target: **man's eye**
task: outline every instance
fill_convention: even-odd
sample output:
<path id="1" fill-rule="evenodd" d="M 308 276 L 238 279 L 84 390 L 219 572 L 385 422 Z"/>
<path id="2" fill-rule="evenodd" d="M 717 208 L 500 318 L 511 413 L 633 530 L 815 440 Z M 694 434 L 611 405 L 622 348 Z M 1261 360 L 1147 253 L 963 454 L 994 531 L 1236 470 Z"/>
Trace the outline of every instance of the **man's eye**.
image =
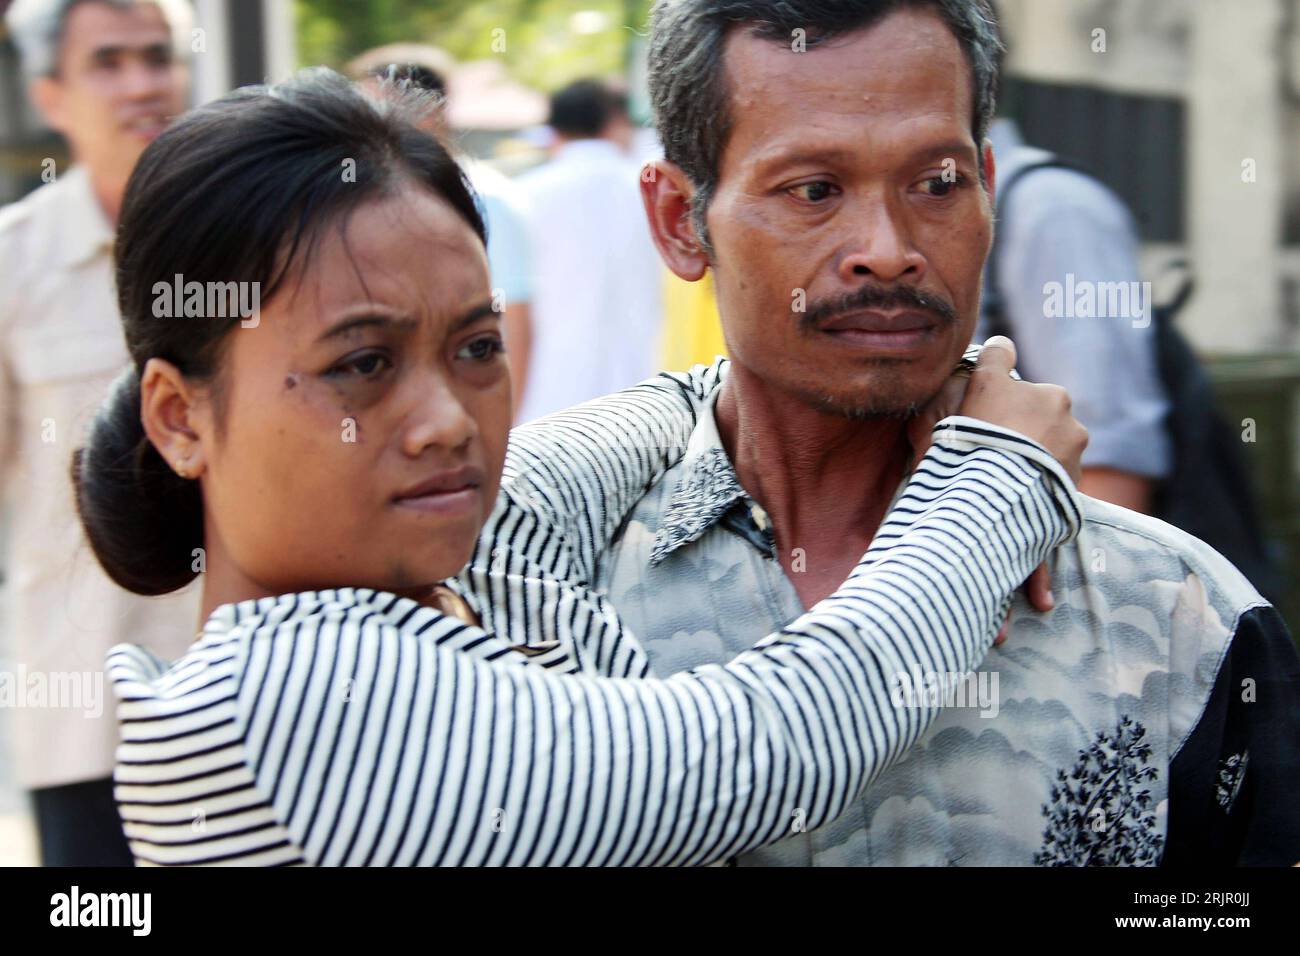
<path id="1" fill-rule="evenodd" d="M 924 181 L 926 186 L 928 195 L 938 198 L 944 197 L 966 184 L 966 178 L 959 174 L 950 177 L 940 176 L 932 177 Z"/>
<path id="2" fill-rule="evenodd" d="M 350 356 L 331 368 L 327 374 L 334 377 L 346 377 L 350 376 L 366 379 L 372 379 L 377 377 L 393 365 L 384 353 L 371 351 Z"/>
<path id="3" fill-rule="evenodd" d="M 789 191 L 795 198 L 812 203 L 819 203 L 833 195 L 836 188 L 833 184 L 825 181 L 815 181 L 791 187 Z"/>
<path id="4" fill-rule="evenodd" d="M 472 341 L 460 349 L 457 354 L 457 358 L 461 358 L 479 362 L 491 361 L 495 356 L 505 352 L 504 344 L 501 339 L 495 336 L 486 336 Z"/>

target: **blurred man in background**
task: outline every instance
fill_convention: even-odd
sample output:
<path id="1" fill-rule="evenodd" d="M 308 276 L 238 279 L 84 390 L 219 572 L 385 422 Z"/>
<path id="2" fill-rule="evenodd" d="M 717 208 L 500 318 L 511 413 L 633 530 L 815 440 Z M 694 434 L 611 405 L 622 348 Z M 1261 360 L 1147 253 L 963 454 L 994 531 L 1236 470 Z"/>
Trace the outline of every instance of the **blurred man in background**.
<path id="1" fill-rule="evenodd" d="M 1019 371 L 1030 380 L 1059 383 L 1071 393 L 1075 412 L 1090 434 L 1080 491 L 1140 512 L 1151 513 L 1154 485 L 1171 473 L 1172 448 L 1165 425 L 1170 407 L 1157 368 L 1155 326 L 1148 301 L 1146 315 L 1057 316 L 1045 309 L 1045 288 L 1050 283 L 1066 284 L 1068 274 L 1077 288 L 1089 283 L 1104 290 L 1111 283 L 1138 283 L 1138 239 L 1131 215 L 1118 196 L 1094 177 L 1026 144 L 1014 120 L 1000 111 L 988 133 L 998 169 L 997 233 L 985 274 L 980 318 L 975 331 L 976 342 L 998 333 L 1012 336 L 1018 345 Z M 997 64 L 1002 73 L 1004 51 Z"/>
<path id="2" fill-rule="evenodd" d="M 494 295 L 499 302 L 510 365 L 516 420 L 527 385 L 532 349 L 531 280 L 531 258 L 526 193 L 499 170 L 458 150 L 448 120 L 448 87 L 456 62 L 444 51 L 428 45 L 402 43 L 383 46 L 362 53 L 347 65 L 349 76 L 374 90 L 382 79 L 404 82 L 435 95 L 437 106 L 429 115 L 425 129 L 449 147 L 469 178 L 479 198 L 488 233 L 487 251 Z"/>
<path id="3" fill-rule="evenodd" d="M 131 858 L 113 799 L 111 778 L 117 735 L 115 716 L 103 697 L 103 661 L 109 646 L 140 638 L 167 659 L 180 656 L 193 639 L 198 615 L 197 593 L 150 601 L 130 594 L 110 582 L 86 547 L 74 509 L 69 472 L 71 452 L 114 378 L 128 363 L 114 289 L 112 244 L 114 227 L 130 173 L 143 150 L 185 106 L 190 73 L 180 54 L 189 36 L 190 10 L 183 0 L 16 0 L 5 19 L 19 51 L 31 101 L 49 125 L 67 139 L 74 165 L 65 171 L 46 159 L 41 188 L 0 212 L 0 466 L 9 508 L 8 619 L 18 657 L 12 684 L 24 698 L 12 711 L 17 777 L 32 792 L 43 862 L 47 865 L 131 865 Z"/>
<path id="4" fill-rule="evenodd" d="M 527 421 L 639 382 L 656 371 L 658 335 L 662 319 L 662 270 L 650 237 L 639 197 L 639 168 L 627 155 L 636 130 L 629 118 L 626 95 L 595 79 L 573 82 L 552 96 L 549 122 L 558 137 L 553 161 L 519 178 L 529 198 L 534 267 L 534 355 L 519 420 Z"/>

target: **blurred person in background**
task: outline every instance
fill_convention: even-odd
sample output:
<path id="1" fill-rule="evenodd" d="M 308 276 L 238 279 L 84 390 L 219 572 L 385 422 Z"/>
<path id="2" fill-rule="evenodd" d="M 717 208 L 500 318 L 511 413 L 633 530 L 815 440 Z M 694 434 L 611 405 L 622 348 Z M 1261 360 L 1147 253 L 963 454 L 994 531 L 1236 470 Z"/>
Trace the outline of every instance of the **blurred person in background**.
<path id="1" fill-rule="evenodd" d="M 362 53 L 347 65 L 347 74 L 374 93 L 381 79 L 392 78 L 433 94 L 441 105 L 425 119 L 427 130 L 452 150 L 474 187 L 488 231 L 488 257 L 494 292 L 502 312 L 506 346 L 508 350 L 516 418 L 527 386 L 532 338 L 530 244 L 526 195 L 520 187 L 497 169 L 458 150 L 448 120 L 448 82 L 456 64 L 448 53 L 430 45 L 401 43 L 382 46 Z"/>
<path id="2" fill-rule="evenodd" d="M 17 0 L 6 13 L 6 25 L 18 49 L 31 101 L 48 124 L 67 139 L 74 166 L 58 171 L 48 160 L 44 186 L 0 212 L 0 461 L 9 521 L 8 616 L 20 671 L 49 687 L 80 680 L 81 700 L 37 699 L 12 711 L 17 778 L 32 793 L 42 861 L 47 865 L 130 865 L 131 858 L 113 802 L 111 777 L 117 736 L 114 717 L 102 695 L 105 652 L 130 635 L 168 657 L 181 653 L 191 640 L 198 596 L 192 592 L 164 599 L 138 597 L 112 583 L 89 552 L 75 511 L 69 473 L 70 454 L 114 378 L 128 362 L 114 291 L 112 246 L 115 226 L 129 174 L 145 148 L 185 106 L 190 74 L 181 54 L 192 14 L 182 0 Z"/>
<path id="3" fill-rule="evenodd" d="M 570 84 L 552 95 L 549 122 L 557 137 L 553 160 L 519 178 L 529 198 L 534 269 L 534 342 L 528 386 L 523 396 L 519 421 L 528 421 L 639 382 L 657 370 L 657 347 L 662 318 L 662 268 L 653 247 L 638 193 L 640 169 L 629 155 L 635 133 L 624 93 L 603 81 L 588 78 Z"/>
<path id="4" fill-rule="evenodd" d="M 1045 290 L 1049 283 L 1065 284 L 1070 273 L 1076 286 L 1139 282 L 1138 239 L 1131 215 L 1120 198 L 1096 178 L 1066 165 L 1048 165 L 1055 157 L 1025 143 L 1014 120 L 1000 112 L 988 131 L 998 170 L 997 235 L 987 264 L 976 341 L 997 333 L 1013 336 L 1019 349 L 1019 371 L 1031 380 L 1050 381 L 1066 387 L 1090 436 L 1080 488 L 1084 493 L 1138 511 L 1151 514 L 1154 485 L 1171 472 L 1172 450 L 1165 423 L 1170 408 L 1157 367 L 1156 327 L 1149 314 L 1084 317 L 1048 315 Z"/>

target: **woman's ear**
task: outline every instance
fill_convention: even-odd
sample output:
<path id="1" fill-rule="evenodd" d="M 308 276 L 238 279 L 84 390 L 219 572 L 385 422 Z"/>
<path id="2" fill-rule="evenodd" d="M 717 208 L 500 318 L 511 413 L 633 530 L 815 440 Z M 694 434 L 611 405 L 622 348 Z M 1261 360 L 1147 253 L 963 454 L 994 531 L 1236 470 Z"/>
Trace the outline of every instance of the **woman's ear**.
<path id="1" fill-rule="evenodd" d="M 206 464 L 204 443 L 201 437 L 200 419 L 204 417 L 197 411 L 196 390 L 173 364 L 158 357 L 147 360 L 141 379 L 141 420 L 146 434 L 161 456 L 181 478 L 194 479 L 200 476 Z"/>
<path id="2" fill-rule="evenodd" d="M 662 159 L 646 163 L 641 173 L 641 193 L 652 236 L 661 256 L 671 271 L 685 281 L 696 281 L 703 277 L 709 265 L 708 257 L 702 248 L 691 221 L 690 201 L 694 192 L 687 175 L 675 164 Z"/>

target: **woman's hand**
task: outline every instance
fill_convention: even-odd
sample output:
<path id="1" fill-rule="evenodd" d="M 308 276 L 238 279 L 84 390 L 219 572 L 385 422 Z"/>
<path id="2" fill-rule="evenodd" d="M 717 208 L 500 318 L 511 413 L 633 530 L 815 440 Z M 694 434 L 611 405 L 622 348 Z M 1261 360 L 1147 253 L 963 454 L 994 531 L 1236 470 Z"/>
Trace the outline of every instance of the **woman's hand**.
<path id="1" fill-rule="evenodd" d="M 1071 400 L 1066 390 L 1060 386 L 1019 381 L 1009 378 L 1016 361 L 1016 350 L 1011 340 L 1003 336 L 996 336 L 985 342 L 957 413 L 1012 429 L 1040 443 L 1057 459 L 1077 484 L 1081 476 L 1081 456 L 1088 443 L 1087 429 L 1071 415 Z"/>
<path id="2" fill-rule="evenodd" d="M 1061 464 L 1077 484 L 1081 473 L 1081 455 L 1088 442 L 1087 429 L 1071 415 L 1071 401 L 1065 389 L 1055 385 L 1031 383 L 1012 379 L 1009 374 L 1017 362 L 1014 342 L 1004 336 L 995 336 L 986 341 L 973 371 L 968 374 L 956 373 L 947 380 L 941 390 L 909 424 L 909 435 L 914 453 L 914 467 L 930 446 L 934 424 L 950 415 L 961 414 L 1012 429 L 1042 444 Z M 1040 565 L 1024 585 L 1027 599 L 1036 610 L 1046 612 L 1054 607 L 1047 565 Z M 1005 641 L 1006 624 L 994 644 Z"/>

